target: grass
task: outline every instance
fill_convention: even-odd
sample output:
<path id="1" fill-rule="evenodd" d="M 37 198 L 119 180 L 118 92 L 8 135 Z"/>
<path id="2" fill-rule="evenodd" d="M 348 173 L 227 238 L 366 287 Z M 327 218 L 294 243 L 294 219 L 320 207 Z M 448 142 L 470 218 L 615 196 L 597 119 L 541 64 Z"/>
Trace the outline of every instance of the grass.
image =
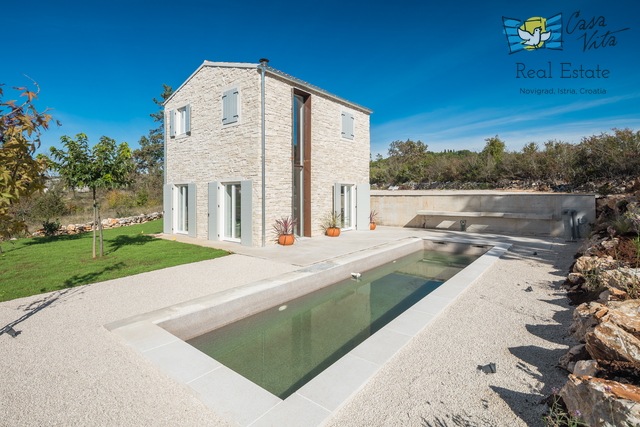
<path id="1" fill-rule="evenodd" d="M 92 232 L 63 236 L 29 238 L 15 241 L 11 244 L 7 242 L 2 243 L 2 253 L 0 257 L 0 302 L 47 292 L 123 277 L 174 266 L 225 256 L 227 251 L 203 247 L 155 238 L 146 234 L 162 233 L 163 219 L 143 224 L 104 230 L 104 257 L 92 259 Z"/>

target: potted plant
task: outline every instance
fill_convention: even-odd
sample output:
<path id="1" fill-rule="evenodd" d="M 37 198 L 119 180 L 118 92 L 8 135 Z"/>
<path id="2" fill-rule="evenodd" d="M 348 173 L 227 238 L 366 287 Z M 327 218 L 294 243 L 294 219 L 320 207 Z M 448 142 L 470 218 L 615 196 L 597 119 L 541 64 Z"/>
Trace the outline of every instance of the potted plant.
<path id="1" fill-rule="evenodd" d="M 336 237 L 340 235 L 340 224 L 342 220 L 342 214 L 332 211 L 326 215 L 322 222 L 322 227 L 325 231 L 326 235 L 332 237 Z"/>
<path id="2" fill-rule="evenodd" d="M 376 220 L 378 216 L 378 215 L 377 211 L 373 210 L 372 209 L 369 216 L 370 222 L 370 230 L 375 230 L 376 228 Z"/>
<path id="3" fill-rule="evenodd" d="M 297 219 L 293 219 L 290 215 L 276 220 L 273 226 L 273 230 L 276 237 L 276 242 L 284 246 L 291 245 L 293 244 L 296 238 L 294 234 L 294 229 L 297 223 Z"/>

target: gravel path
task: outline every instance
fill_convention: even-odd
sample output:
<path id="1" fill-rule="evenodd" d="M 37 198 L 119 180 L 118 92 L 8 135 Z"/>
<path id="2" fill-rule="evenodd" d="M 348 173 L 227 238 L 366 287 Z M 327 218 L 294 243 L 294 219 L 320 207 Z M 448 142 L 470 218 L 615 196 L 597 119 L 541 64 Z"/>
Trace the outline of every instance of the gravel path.
<path id="1" fill-rule="evenodd" d="M 24 317 L 14 328 L 21 333 L 15 340 L 6 334 L 0 335 L 0 426 L 227 426 L 226 422 L 102 327 L 107 323 L 293 270 L 298 267 L 280 262 L 239 255 L 231 256 L 81 287 L 0 303 L 0 327 Z M 572 343 L 566 332 L 571 315 L 558 285 L 563 281 L 577 245 L 556 242 L 549 250 L 516 245 L 400 352 L 352 399 L 328 422 L 328 426 L 448 426 L 537 426 L 546 407 L 538 404 L 542 395 L 563 384 L 566 374 L 555 367 L 558 358 Z M 497 363 L 497 374 L 483 374 L 476 366 Z M 533 292 L 524 291 L 530 285 Z"/>

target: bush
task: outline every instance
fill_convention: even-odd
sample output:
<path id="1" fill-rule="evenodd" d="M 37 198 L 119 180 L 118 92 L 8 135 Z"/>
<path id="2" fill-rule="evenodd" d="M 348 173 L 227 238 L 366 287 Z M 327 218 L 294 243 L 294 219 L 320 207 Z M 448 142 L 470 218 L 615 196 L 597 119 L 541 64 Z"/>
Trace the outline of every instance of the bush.
<path id="1" fill-rule="evenodd" d="M 51 236 L 55 236 L 60 227 L 60 222 L 56 219 L 55 221 L 51 221 L 47 220 L 43 221 L 43 231 L 45 235 L 46 236 L 50 237 Z"/>
<path id="2" fill-rule="evenodd" d="M 33 204 L 30 211 L 30 215 L 32 218 L 42 220 L 46 222 L 51 218 L 63 216 L 67 214 L 67 207 L 61 194 L 57 191 L 49 191 L 37 197 L 33 200 Z"/>
<path id="3" fill-rule="evenodd" d="M 125 211 L 129 210 L 135 206 L 136 206 L 136 198 L 124 191 L 120 190 L 112 190 L 107 193 L 106 198 L 107 204 L 110 209 L 113 209 Z"/>

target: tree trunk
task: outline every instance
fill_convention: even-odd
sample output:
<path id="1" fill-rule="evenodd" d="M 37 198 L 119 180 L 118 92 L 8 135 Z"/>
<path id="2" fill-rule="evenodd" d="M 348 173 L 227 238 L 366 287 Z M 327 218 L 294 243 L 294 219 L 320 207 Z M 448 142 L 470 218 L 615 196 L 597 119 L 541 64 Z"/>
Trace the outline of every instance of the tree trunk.
<path id="1" fill-rule="evenodd" d="M 94 212 L 93 219 L 93 236 L 92 253 L 92 257 L 96 259 L 96 231 L 97 213 L 96 192 L 94 188 L 93 190 L 93 214 Z"/>
<path id="2" fill-rule="evenodd" d="M 98 225 L 99 229 L 100 249 L 100 257 L 103 257 L 103 231 L 101 219 L 100 215 L 99 208 L 97 209 L 98 213 Z"/>

